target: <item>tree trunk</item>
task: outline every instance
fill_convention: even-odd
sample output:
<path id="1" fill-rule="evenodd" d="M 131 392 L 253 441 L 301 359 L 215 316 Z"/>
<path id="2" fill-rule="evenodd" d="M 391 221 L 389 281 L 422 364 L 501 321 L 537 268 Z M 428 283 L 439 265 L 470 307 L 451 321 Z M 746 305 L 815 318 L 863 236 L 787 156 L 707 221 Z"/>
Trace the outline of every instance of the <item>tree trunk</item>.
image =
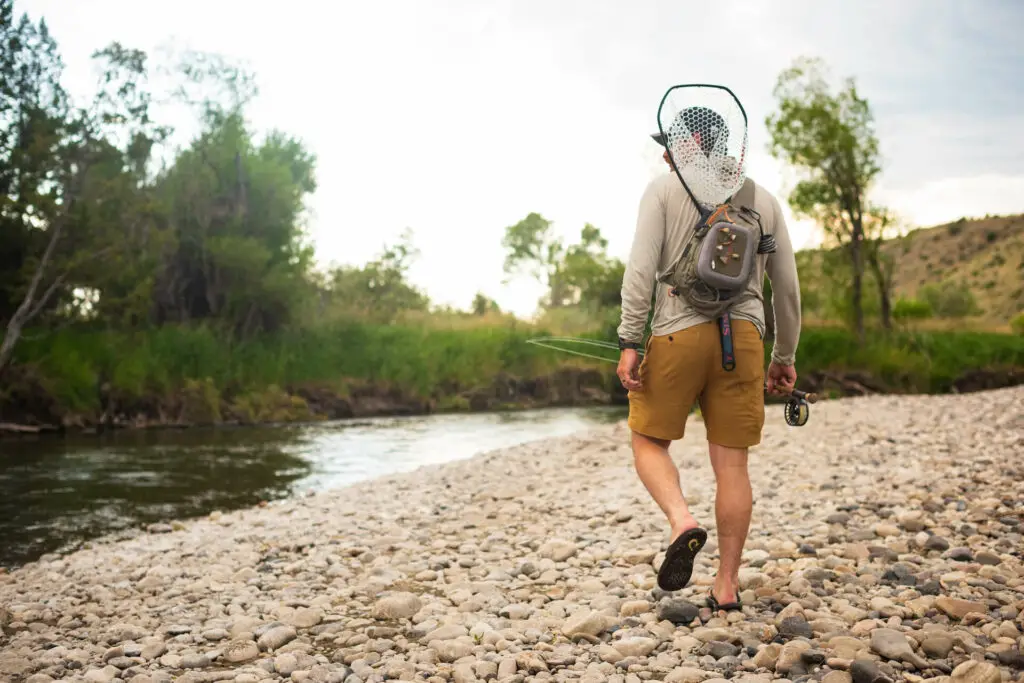
<path id="1" fill-rule="evenodd" d="M 882 238 L 876 238 L 867 242 L 867 263 L 871 269 L 871 273 L 879 289 L 879 299 L 880 315 L 882 319 L 882 327 L 887 331 L 892 330 L 892 305 L 893 271 L 894 265 L 890 263 L 887 269 L 885 260 L 882 255 Z"/>
<path id="2" fill-rule="evenodd" d="M 24 326 L 40 313 L 62 282 L 64 277 L 57 277 L 37 301 L 37 292 L 61 235 L 63 224 L 63 215 L 52 224 L 50 239 L 33 276 L 23 300 L 8 322 L 2 344 L 0 344 L 0 374 L 2 374 L 13 354 L 14 349 L 22 333 Z"/>
<path id="3" fill-rule="evenodd" d="M 880 317 L 883 328 L 887 331 L 892 329 L 891 316 L 891 297 L 892 279 L 891 272 L 887 272 L 882 262 L 879 252 L 881 245 L 877 243 L 872 243 L 868 252 L 868 261 L 877 284 L 880 300 Z"/>
<path id="4" fill-rule="evenodd" d="M 860 239 L 860 230 L 854 225 L 853 238 L 850 242 L 850 259 L 853 265 L 853 286 L 850 293 L 853 307 L 853 329 L 857 336 L 857 343 L 863 346 L 864 342 L 864 320 L 863 289 L 864 263 L 862 245 Z"/>
<path id="5" fill-rule="evenodd" d="M 880 297 L 880 310 L 882 326 L 887 331 L 891 330 L 891 305 L 889 289 L 883 281 L 879 283 Z"/>
<path id="6" fill-rule="evenodd" d="M 9 362 L 16 344 L 20 337 L 22 331 L 22 327 L 16 315 L 9 321 L 0 349 L 0 377 L 2 375 Z"/>

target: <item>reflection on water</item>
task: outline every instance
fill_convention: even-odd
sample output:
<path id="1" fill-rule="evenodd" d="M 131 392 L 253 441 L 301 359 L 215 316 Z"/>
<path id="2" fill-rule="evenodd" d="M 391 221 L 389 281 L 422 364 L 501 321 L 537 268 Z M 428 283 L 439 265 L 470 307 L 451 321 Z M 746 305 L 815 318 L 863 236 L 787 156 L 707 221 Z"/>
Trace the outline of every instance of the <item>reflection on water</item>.
<path id="1" fill-rule="evenodd" d="M 601 423 L 624 418 L 622 409 L 586 408 L 340 421 L 308 426 L 260 427 L 125 432 L 97 437 L 45 438 L 0 442 L 0 566 L 14 567 L 48 552 L 67 550 L 87 539 L 121 531 L 131 532 L 146 524 L 207 514 L 211 511 L 234 509 L 307 491 L 334 488 L 373 477 L 462 458 L 532 440 L 565 435 Z"/>

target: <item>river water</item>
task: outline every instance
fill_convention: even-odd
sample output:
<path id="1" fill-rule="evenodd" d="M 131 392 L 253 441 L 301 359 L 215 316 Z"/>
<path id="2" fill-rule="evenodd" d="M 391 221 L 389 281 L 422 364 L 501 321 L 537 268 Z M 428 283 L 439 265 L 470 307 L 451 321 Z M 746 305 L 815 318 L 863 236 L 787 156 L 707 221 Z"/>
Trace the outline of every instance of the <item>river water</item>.
<path id="1" fill-rule="evenodd" d="M 49 552 L 63 552 L 100 535 L 135 532 L 147 524 L 181 519 L 342 486 L 383 475 L 473 456 L 478 453 L 540 439 L 561 436 L 626 417 L 622 408 L 561 408 L 544 410 L 333 421 L 312 425 L 119 432 L 111 435 L 0 441 L 0 567 L 13 568 Z"/>

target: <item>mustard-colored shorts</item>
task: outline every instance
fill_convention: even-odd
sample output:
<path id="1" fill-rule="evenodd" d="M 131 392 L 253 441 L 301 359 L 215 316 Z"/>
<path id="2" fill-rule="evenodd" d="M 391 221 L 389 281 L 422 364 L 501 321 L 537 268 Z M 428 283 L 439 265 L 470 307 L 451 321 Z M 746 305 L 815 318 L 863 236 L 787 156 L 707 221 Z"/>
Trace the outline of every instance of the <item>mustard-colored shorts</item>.
<path id="1" fill-rule="evenodd" d="M 629 411 L 628 426 L 635 432 L 657 439 L 677 440 L 683 437 L 688 416 L 695 403 L 699 404 L 709 442 L 727 447 L 746 448 L 759 444 L 765 419 L 764 388 L 764 345 L 756 326 L 750 321 L 732 318 L 732 329 L 735 366 L 730 372 L 723 368 L 720 332 L 717 321 L 700 324 L 668 335 L 651 336 L 638 372 L 643 388 L 629 392 Z"/>

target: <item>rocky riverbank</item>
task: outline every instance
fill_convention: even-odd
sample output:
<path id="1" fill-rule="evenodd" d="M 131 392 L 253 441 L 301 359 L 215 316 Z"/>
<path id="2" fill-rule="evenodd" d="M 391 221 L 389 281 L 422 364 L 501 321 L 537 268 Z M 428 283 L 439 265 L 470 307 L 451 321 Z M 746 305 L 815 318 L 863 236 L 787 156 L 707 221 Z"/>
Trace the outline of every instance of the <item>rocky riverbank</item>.
<path id="1" fill-rule="evenodd" d="M 634 474 L 623 424 L 550 443 L 534 444 L 264 507 L 154 526 L 134 539 L 94 545 L 64 558 L 48 557 L 0 578 L 0 675 L 11 681 L 275 681 L 356 683 L 391 679 L 432 681 L 609 681 L 613 683 L 802 680 L 831 683 L 939 680 L 951 683 L 995 683 L 1024 677 L 1024 388 L 952 396 L 849 398 L 815 405 L 808 426 L 792 430 L 770 409 L 763 444 L 751 455 L 755 510 L 742 573 L 744 611 L 712 615 L 702 601 L 713 578 L 715 535 L 699 559 L 693 584 L 671 596 L 656 589 L 655 574 L 667 543 L 666 527 Z M 687 437 L 673 449 L 696 515 L 713 530 L 714 489 L 699 420 L 692 421 Z"/>

